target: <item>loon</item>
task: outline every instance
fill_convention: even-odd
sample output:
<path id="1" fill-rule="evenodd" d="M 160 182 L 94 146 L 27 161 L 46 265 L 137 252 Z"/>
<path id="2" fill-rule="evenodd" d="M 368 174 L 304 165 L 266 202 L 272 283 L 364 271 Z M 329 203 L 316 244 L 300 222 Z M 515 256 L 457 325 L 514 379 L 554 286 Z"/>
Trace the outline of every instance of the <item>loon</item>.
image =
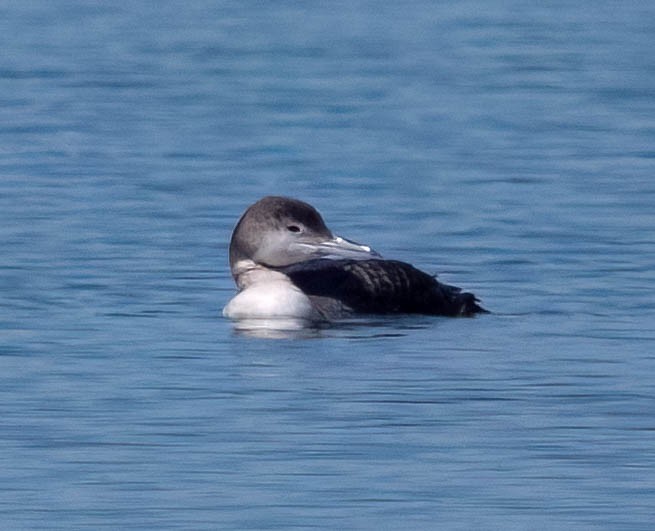
<path id="1" fill-rule="evenodd" d="M 230 240 L 229 257 L 231 272 L 239 291 L 224 308 L 223 315 L 234 320 L 290 318 L 312 321 L 329 321 L 358 314 L 421 314 L 451 316 L 472 316 L 478 313 L 488 313 L 473 294 L 440 282 L 436 278 L 402 261 L 385 259 L 369 247 L 335 235 L 329 230 L 319 212 L 309 204 L 299 200 L 280 196 L 267 196 L 250 206 L 238 221 Z"/>

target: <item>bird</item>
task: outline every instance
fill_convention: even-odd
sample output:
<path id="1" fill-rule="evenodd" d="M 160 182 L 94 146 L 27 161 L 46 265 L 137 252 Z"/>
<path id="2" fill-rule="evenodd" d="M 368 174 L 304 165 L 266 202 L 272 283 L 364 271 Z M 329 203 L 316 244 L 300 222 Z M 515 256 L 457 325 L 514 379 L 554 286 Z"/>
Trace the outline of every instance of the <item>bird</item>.
<path id="1" fill-rule="evenodd" d="M 320 213 L 310 204 L 294 198 L 279 196 L 266 196 L 248 207 L 234 228 L 229 247 L 229 264 L 238 292 L 224 308 L 223 315 L 233 320 L 291 318 L 313 322 L 332 321 L 360 314 L 418 314 L 457 317 L 488 313 L 473 294 L 439 281 L 436 276 L 428 274 L 403 261 L 386 259 L 368 246 L 334 235 L 326 225 Z"/>

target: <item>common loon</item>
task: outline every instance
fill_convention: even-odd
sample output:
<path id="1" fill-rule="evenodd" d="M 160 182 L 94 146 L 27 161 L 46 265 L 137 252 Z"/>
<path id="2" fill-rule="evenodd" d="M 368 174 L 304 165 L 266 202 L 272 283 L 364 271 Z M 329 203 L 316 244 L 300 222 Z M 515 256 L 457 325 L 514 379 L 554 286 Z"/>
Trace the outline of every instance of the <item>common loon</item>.
<path id="1" fill-rule="evenodd" d="M 440 282 L 434 277 L 404 262 L 385 259 L 371 248 L 334 235 L 327 227 L 318 211 L 307 203 L 287 197 L 267 196 L 250 206 L 238 221 L 231 238 L 229 252 L 231 272 L 240 292 L 223 309 L 224 316 L 234 319 L 294 318 L 313 321 L 326 321 L 361 313 L 378 314 L 408 313 L 453 316 L 468 316 L 488 312 L 479 305 L 474 295 Z"/>

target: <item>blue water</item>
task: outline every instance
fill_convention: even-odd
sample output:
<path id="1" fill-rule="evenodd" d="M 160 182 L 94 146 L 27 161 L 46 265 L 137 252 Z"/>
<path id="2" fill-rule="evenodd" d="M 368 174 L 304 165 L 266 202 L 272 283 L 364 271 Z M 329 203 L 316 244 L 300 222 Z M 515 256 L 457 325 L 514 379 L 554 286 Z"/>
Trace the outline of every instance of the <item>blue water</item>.
<path id="1" fill-rule="evenodd" d="M 5 529 L 528 529 L 652 529 L 655 485 L 655 7 L 646 2 L 443 2 L 131 2 L 110 3 L 29 1 L 0 3 L 0 521 Z M 418 317 L 361 319 L 325 329 L 260 337 L 238 331 L 220 312 L 234 292 L 226 255 L 231 230 L 245 206 L 270 193 L 292 195 L 316 205 L 334 231 L 475 292 L 493 313 L 473 319 Z"/>

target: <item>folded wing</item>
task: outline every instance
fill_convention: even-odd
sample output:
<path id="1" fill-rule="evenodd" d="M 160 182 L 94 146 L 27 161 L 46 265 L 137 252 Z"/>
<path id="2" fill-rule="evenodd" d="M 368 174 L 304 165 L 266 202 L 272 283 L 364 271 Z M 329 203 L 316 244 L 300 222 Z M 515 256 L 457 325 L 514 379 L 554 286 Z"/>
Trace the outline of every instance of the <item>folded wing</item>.
<path id="1" fill-rule="evenodd" d="M 434 277 L 404 262 L 392 260 L 338 260 L 316 259 L 278 269 L 284 273 L 310 298 L 317 308 L 328 317 L 350 312 L 386 314 L 393 313 L 408 313 L 453 316 L 471 316 L 477 313 L 486 313 L 472 293 L 462 292 L 460 288 L 441 283 Z"/>

